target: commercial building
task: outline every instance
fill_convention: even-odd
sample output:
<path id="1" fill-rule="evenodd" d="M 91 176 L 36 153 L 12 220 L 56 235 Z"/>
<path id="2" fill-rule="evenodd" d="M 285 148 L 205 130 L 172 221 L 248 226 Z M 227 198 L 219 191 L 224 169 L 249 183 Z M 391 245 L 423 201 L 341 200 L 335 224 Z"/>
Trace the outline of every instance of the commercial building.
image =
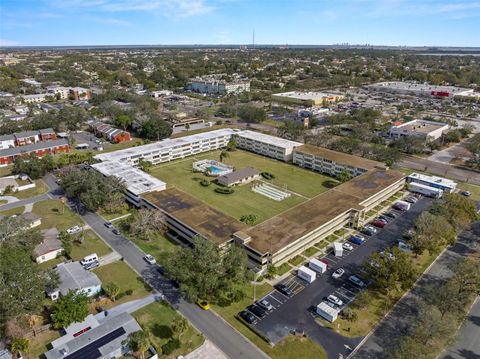
<path id="1" fill-rule="evenodd" d="M 83 293 L 90 297 L 100 293 L 101 289 L 101 282 L 95 273 L 87 270 L 78 262 L 71 262 L 69 263 L 63 263 L 56 265 L 55 270 L 59 277 L 60 282 L 59 287 L 51 292 L 47 293 L 52 300 L 57 300 L 60 294 L 63 296 L 67 295 L 69 291 L 73 291 L 77 293 Z"/>
<path id="2" fill-rule="evenodd" d="M 49 154 L 55 155 L 53 154 L 64 153 L 69 152 L 69 145 L 67 140 L 63 139 L 53 140 L 54 141 L 39 142 L 27 145 L 11 148 L 0 150 L 0 165 L 7 165 L 13 163 L 15 159 L 20 156 L 27 156 L 34 153 L 37 157 L 42 157 Z"/>
<path id="3" fill-rule="evenodd" d="M 353 177 L 360 175 L 376 168 L 385 169 L 385 165 L 379 162 L 370 160 L 356 156 L 334 151 L 324 148 L 308 145 L 302 145 L 294 149 L 293 156 L 293 163 L 301 167 L 306 168 L 335 177 L 340 173 L 344 171 L 348 172 Z"/>
<path id="4" fill-rule="evenodd" d="M 419 183 L 431 187 L 440 189 L 447 193 L 451 193 L 455 191 L 457 183 L 451 180 L 445 178 L 434 176 L 430 176 L 417 173 L 413 173 L 406 177 L 407 184 L 412 182 Z"/>
<path id="5" fill-rule="evenodd" d="M 340 101 L 344 99 L 344 95 L 340 94 L 317 92 L 304 92 L 292 91 L 289 92 L 274 94 L 271 97 L 273 101 L 303 106 L 319 106 L 323 105 L 327 103 L 331 103 Z"/>
<path id="6" fill-rule="evenodd" d="M 249 130 L 237 132 L 235 138 L 237 147 L 249 151 L 272 158 L 287 162 L 292 160 L 294 148 L 302 145 L 302 143 L 289 140 Z"/>
<path id="7" fill-rule="evenodd" d="M 107 161 L 91 165 L 94 168 L 105 176 L 113 176 L 122 180 L 127 188 L 125 194 L 127 201 L 138 207 L 140 204 L 140 196 L 141 194 L 153 191 L 161 191 L 166 189 L 166 183 L 152 176 L 137 168 L 123 162 L 113 161 Z"/>
<path id="8" fill-rule="evenodd" d="M 228 187 L 241 184 L 245 184 L 260 178 L 260 172 L 252 167 L 247 167 L 240 170 L 229 173 L 218 177 L 217 182 L 219 184 Z"/>
<path id="9" fill-rule="evenodd" d="M 367 86 L 368 90 L 396 94 L 428 97 L 441 98 L 447 98 L 451 99 L 455 96 L 465 96 L 473 92 L 473 89 L 463 88 L 452 86 L 445 86 L 431 85 L 426 83 L 404 82 L 382 82 L 373 84 Z"/>
<path id="10" fill-rule="evenodd" d="M 115 128 L 110 125 L 103 122 L 97 121 L 88 123 L 93 132 L 98 136 L 104 137 L 110 141 L 115 143 L 119 143 L 126 142 L 131 140 L 131 136 L 129 132 L 125 131 Z"/>
<path id="11" fill-rule="evenodd" d="M 434 140 L 440 138 L 443 133 L 449 129 L 449 125 L 445 123 L 423 120 L 413 120 L 408 122 L 391 126 L 389 130 L 389 137 L 394 138 L 406 137 L 411 136 L 419 137 L 423 138 L 427 140 Z"/>
<path id="12" fill-rule="evenodd" d="M 146 145 L 134 147 L 109 153 L 96 155 L 95 158 L 101 161 L 115 161 L 124 162 L 131 165 L 138 165 L 138 160 L 143 159 L 152 163 L 157 164 L 183 158 L 200 153 L 219 149 L 225 147 L 230 140 L 232 135 L 238 132 L 231 129 L 220 129 L 212 131 L 173 139 L 167 139 Z"/>
<path id="13" fill-rule="evenodd" d="M 187 85 L 187 89 L 195 92 L 216 95 L 223 95 L 233 93 L 250 92 L 250 81 L 246 80 L 237 80 L 232 82 L 228 82 L 223 80 L 215 79 L 206 79 L 198 78 L 193 80 Z"/>
<path id="14" fill-rule="evenodd" d="M 89 315 L 83 323 L 75 323 L 65 329 L 65 335 L 54 341 L 50 345 L 54 348 L 43 354 L 46 359 L 80 359 L 84 358 L 93 359 L 104 359 L 119 358 L 126 354 L 129 350 L 125 343 L 129 335 L 142 329 L 130 314 L 125 312 L 112 317 L 107 317 L 100 323 L 93 315 Z"/>

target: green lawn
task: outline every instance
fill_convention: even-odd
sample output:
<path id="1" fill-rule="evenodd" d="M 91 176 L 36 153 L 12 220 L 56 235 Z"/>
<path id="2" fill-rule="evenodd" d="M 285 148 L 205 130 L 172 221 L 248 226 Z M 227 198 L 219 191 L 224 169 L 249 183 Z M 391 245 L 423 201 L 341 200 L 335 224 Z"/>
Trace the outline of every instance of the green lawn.
<path id="1" fill-rule="evenodd" d="M 64 255 L 60 255 L 53 259 L 36 265 L 42 270 L 50 269 L 61 263 L 65 262 L 68 260 Z"/>
<path id="2" fill-rule="evenodd" d="M 463 191 L 466 190 L 466 191 L 470 191 L 472 195 L 471 196 L 470 198 L 476 201 L 480 201 L 480 186 L 475 185 L 471 184 L 463 183 L 459 183 L 458 186 L 459 189 Z"/>
<path id="3" fill-rule="evenodd" d="M 160 263 L 164 262 L 167 257 L 173 252 L 179 249 L 179 244 L 177 244 L 171 240 L 159 234 L 154 239 L 150 241 L 146 241 L 139 239 L 134 238 L 130 238 L 140 249 L 146 253 L 150 254 L 155 257 L 158 262 Z"/>
<path id="4" fill-rule="evenodd" d="M 6 200 L 0 200 L 0 205 L 6 204 L 9 202 Z"/>
<path id="5" fill-rule="evenodd" d="M 303 255 L 308 258 L 312 256 L 316 253 L 318 252 L 318 248 L 317 248 L 313 246 L 307 249 L 307 250 L 303 252 Z"/>
<path id="6" fill-rule="evenodd" d="M 71 254 L 70 255 L 73 260 L 77 261 L 83 259 L 87 255 L 95 253 L 100 257 L 112 252 L 112 249 L 99 238 L 94 232 L 90 230 L 86 230 L 84 233 L 85 238 L 83 243 L 81 244 L 74 242 L 72 246 Z"/>
<path id="7" fill-rule="evenodd" d="M 287 262 L 277 267 L 277 275 L 280 276 L 281 276 L 286 273 L 292 269 L 291 265 Z"/>
<path id="8" fill-rule="evenodd" d="M 179 315 L 170 305 L 164 302 L 154 302 L 134 312 L 133 315 L 143 329 L 148 329 L 152 335 L 152 343 L 155 348 L 160 349 L 162 345 L 166 343 L 173 334 L 170 326 L 174 318 Z M 162 358 L 175 358 L 181 355 L 186 355 L 201 345 L 204 341 L 203 336 L 190 325 L 189 325 L 186 331 L 180 336 L 181 347 L 166 357 L 162 355 Z"/>
<path id="9" fill-rule="evenodd" d="M 103 285 L 112 282 L 116 283 L 120 288 L 120 292 L 123 293 L 129 289 L 134 292 L 130 295 L 126 295 L 116 301 L 114 305 L 117 305 L 127 301 L 142 298 L 148 295 L 151 289 L 124 261 L 118 261 L 94 269 L 93 271 L 99 278 Z"/>
<path id="10" fill-rule="evenodd" d="M 34 188 L 32 188 L 11 194 L 19 199 L 25 199 L 49 192 L 48 191 L 48 188 L 42 180 L 37 180 L 35 181 L 36 185 Z"/>
<path id="11" fill-rule="evenodd" d="M 81 218 L 74 213 L 65 205 L 59 200 L 52 200 L 41 201 L 34 204 L 32 212 L 42 217 L 42 223 L 39 229 L 46 229 L 50 228 L 55 227 L 60 231 L 65 230 L 75 225 L 84 226 Z"/>
<path id="12" fill-rule="evenodd" d="M 301 256 L 302 255 L 298 255 L 296 256 L 288 261 L 288 262 L 294 266 L 298 266 L 299 265 L 306 260 L 305 257 Z"/>
<path id="13" fill-rule="evenodd" d="M 54 340 L 60 337 L 59 331 L 55 330 L 48 330 L 39 334 L 35 337 L 29 339 L 29 353 L 27 358 L 35 359 L 40 358 L 44 358 L 43 353 L 49 350 L 48 345 Z M 25 358 L 25 353 L 24 356 Z"/>
<path id="14" fill-rule="evenodd" d="M 205 176 L 201 173 L 192 173 L 192 162 L 202 159 L 218 159 L 220 151 L 216 151 L 158 166 L 152 169 L 150 173 L 154 176 L 164 181 L 170 186 L 175 186 L 180 189 L 237 219 L 246 214 L 256 214 L 258 217 L 257 224 L 327 190 L 338 182 L 328 177 L 295 166 L 243 151 L 238 150 L 229 153 L 229 158 L 223 161 L 239 169 L 250 166 L 262 171 L 266 171 L 276 175 L 273 184 L 283 188 L 285 187 L 301 196 L 294 195 L 280 202 L 272 200 L 260 194 L 255 193 L 250 189 L 251 185 L 238 186 L 234 187 L 235 193 L 227 196 L 213 192 L 217 185 L 213 183 L 207 187 L 202 187 L 199 182 L 203 179 L 211 180 L 215 178 Z"/>
<path id="15" fill-rule="evenodd" d="M 6 217 L 10 217 L 9 216 L 22 214 L 24 212 L 25 208 L 24 206 L 20 206 L 22 207 L 18 207 L 3 211 L 0 212 L 0 215 L 2 215 Z"/>
<path id="16" fill-rule="evenodd" d="M 287 337 L 279 343 L 273 348 L 264 340 L 256 334 L 242 322 L 235 317 L 240 311 L 253 302 L 253 289 L 252 284 L 248 283 L 244 288 L 246 296 L 243 300 L 226 307 L 221 307 L 214 304 L 213 309 L 232 325 L 236 329 L 250 340 L 270 357 L 274 359 L 288 359 L 292 358 L 305 359 L 327 359 L 325 351 L 318 345 L 307 338 Z M 257 286 L 255 299 L 259 299 L 271 291 L 272 287 L 265 283 Z"/>
<path id="17" fill-rule="evenodd" d="M 10 176 L 12 171 L 13 165 L 9 165 L 9 166 L 0 167 L 0 177 Z"/>

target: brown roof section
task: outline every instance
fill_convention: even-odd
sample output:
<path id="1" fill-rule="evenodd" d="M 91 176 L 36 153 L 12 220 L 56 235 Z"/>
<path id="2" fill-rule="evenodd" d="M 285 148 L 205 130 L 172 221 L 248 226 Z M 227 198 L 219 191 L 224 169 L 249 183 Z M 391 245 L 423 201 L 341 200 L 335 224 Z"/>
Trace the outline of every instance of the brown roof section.
<path id="1" fill-rule="evenodd" d="M 389 170 L 375 170 L 366 173 L 317 196 L 312 199 L 255 226 L 246 230 L 242 233 L 250 236 L 252 240 L 246 245 L 260 253 L 275 253 L 341 214 L 351 209 L 363 210 L 361 203 L 381 190 L 397 182 L 406 176 L 402 173 Z"/>
<path id="2" fill-rule="evenodd" d="M 361 157 L 343 153 L 334 151 L 321 147 L 306 144 L 295 148 L 294 151 L 295 152 L 308 154 L 320 157 L 333 161 L 340 164 L 355 167 L 362 168 L 366 170 L 371 170 L 376 168 L 380 168 L 385 169 L 386 167 L 383 163 L 367 159 Z"/>
<path id="3" fill-rule="evenodd" d="M 59 231 L 55 228 L 51 228 L 49 229 L 41 231 L 43 238 L 44 238 L 42 242 L 36 246 L 33 252 L 36 257 L 38 257 L 63 248 L 62 242 L 57 238 Z"/>
<path id="4" fill-rule="evenodd" d="M 245 167 L 243 169 L 226 174 L 219 177 L 218 180 L 223 182 L 224 181 L 229 185 L 250 177 L 257 175 L 261 172 L 251 167 Z"/>
<path id="5" fill-rule="evenodd" d="M 156 207 L 168 213 L 175 218 L 205 237 L 220 245 L 232 238 L 233 233 L 242 230 L 248 226 L 232 217 L 229 216 L 176 188 L 171 188 L 166 190 L 147 193 L 141 196 L 147 201 Z"/>

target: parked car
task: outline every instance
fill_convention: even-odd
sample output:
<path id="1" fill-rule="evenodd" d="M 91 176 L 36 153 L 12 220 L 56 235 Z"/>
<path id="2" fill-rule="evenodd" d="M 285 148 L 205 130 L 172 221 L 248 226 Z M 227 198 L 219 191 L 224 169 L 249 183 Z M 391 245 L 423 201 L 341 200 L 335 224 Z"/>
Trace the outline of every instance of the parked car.
<path id="1" fill-rule="evenodd" d="M 372 225 L 376 227 L 381 228 L 385 227 L 386 223 L 383 221 L 377 219 L 369 223 Z"/>
<path id="2" fill-rule="evenodd" d="M 152 255 L 148 254 L 143 257 L 146 262 L 152 265 L 155 264 L 156 264 L 156 260 Z"/>
<path id="3" fill-rule="evenodd" d="M 404 201 L 409 203 L 414 204 L 418 201 L 417 200 L 415 197 L 409 197 L 404 200 Z"/>
<path id="4" fill-rule="evenodd" d="M 394 212 L 385 212 L 383 215 L 390 218 L 394 219 L 397 218 L 397 214 Z"/>
<path id="5" fill-rule="evenodd" d="M 197 302 L 196 302 L 198 306 L 204 310 L 209 310 L 210 308 L 210 304 L 205 300 L 201 299 L 197 299 Z"/>
<path id="6" fill-rule="evenodd" d="M 332 294 L 327 297 L 327 300 L 333 303 L 338 306 L 342 306 L 343 305 L 343 301 L 336 296 Z"/>
<path id="7" fill-rule="evenodd" d="M 337 269 L 337 270 L 333 272 L 332 277 L 332 278 L 337 279 L 338 279 L 344 275 L 345 271 L 344 269 L 340 268 Z"/>
<path id="8" fill-rule="evenodd" d="M 366 235 L 371 236 L 375 234 L 377 232 L 375 231 L 370 227 L 364 226 L 366 227 L 364 227 L 359 231 L 362 233 Z M 354 241 L 353 243 L 355 243 Z"/>
<path id="9" fill-rule="evenodd" d="M 266 310 L 256 305 L 253 304 L 246 308 L 256 316 L 260 318 L 262 318 L 266 316 L 267 312 Z"/>
<path id="10" fill-rule="evenodd" d="M 380 215 L 378 218 L 378 219 L 386 222 L 387 224 L 391 222 L 393 219 L 388 217 L 384 215 Z"/>
<path id="11" fill-rule="evenodd" d="M 98 260 L 96 260 L 94 261 L 84 265 L 84 269 L 89 270 L 91 270 L 98 267 L 100 264 Z"/>
<path id="12" fill-rule="evenodd" d="M 288 287 L 285 284 L 281 283 L 277 285 L 276 286 L 275 288 L 281 293 L 289 297 L 293 296 L 293 291 Z"/>
<path id="13" fill-rule="evenodd" d="M 363 282 L 360 278 L 355 275 L 351 275 L 348 279 L 349 282 L 354 285 L 358 287 L 362 288 L 366 286 L 365 282 Z"/>
<path id="14" fill-rule="evenodd" d="M 355 244 L 360 245 L 364 242 L 365 242 L 365 237 L 359 234 L 354 234 L 349 237 L 349 241 Z"/>
<path id="15" fill-rule="evenodd" d="M 327 269 L 330 265 L 330 264 L 328 260 L 324 258 L 320 258 L 322 259 L 319 259 L 319 261 L 327 265 Z"/>
<path id="16" fill-rule="evenodd" d="M 274 309 L 273 305 L 269 303 L 266 299 L 263 299 L 259 301 L 258 300 L 257 305 L 264 309 L 268 311 L 270 311 Z"/>
<path id="17" fill-rule="evenodd" d="M 385 256 L 390 259 L 393 260 L 395 259 L 395 256 L 390 252 L 383 250 L 384 251 L 380 251 L 379 253 L 381 256 Z"/>
<path id="18" fill-rule="evenodd" d="M 106 227 L 110 229 L 114 228 L 113 227 L 113 224 L 110 222 L 106 222 L 104 223 L 105 227 Z"/>
<path id="19" fill-rule="evenodd" d="M 246 310 L 243 310 L 243 311 L 239 313 L 239 316 L 249 324 L 254 324 L 257 320 L 257 319 L 253 314 Z"/>
<path id="20" fill-rule="evenodd" d="M 462 191 L 461 194 L 462 195 L 466 197 L 470 197 L 471 196 L 471 192 L 469 191 Z"/>
<path id="21" fill-rule="evenodd" d="M 342 244 L 343 249 L 350 251 L 352 251 L 354 248 L 350 243 L 346 242 Z"/>
<path id="22" fill-rule="evenodd" d="M 115 228 L 111 231 L 116 235 L 120 235 L 120 231 L 117 229 Z"/>
<path id="23" fill-rule="evenodd" d="M 81 231 L 81 227 L 77 225 L 76 225 L 72 227 L 66 230 L 66 231 L 68 234 L 72 234 L 77 233 Z"/>

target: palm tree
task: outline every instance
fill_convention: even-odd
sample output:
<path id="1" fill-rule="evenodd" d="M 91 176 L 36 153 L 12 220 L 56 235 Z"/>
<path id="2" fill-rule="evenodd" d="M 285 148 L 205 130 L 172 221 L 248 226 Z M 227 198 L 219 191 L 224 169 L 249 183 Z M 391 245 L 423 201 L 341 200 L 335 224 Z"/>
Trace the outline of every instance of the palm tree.
<path id="1" fill-rule="evenodd" d="M 19 339 L 14 339 L 12 343 L 11 344 L 11 348 L 10 348 L 13 354 L 17 354 L 21 352 L 25 353 L 28 352 L 29 346 L 29 340 L 24 338 L 17 338 Z"/>
<path id="2" fill-rule="evenodd" d="M 144 354 L 146 350 L 150 347 L 150 334 L 147 330 L 141 331 L 143 330 L 139 330 L 139 331 L 131 333 L 128 338 L 128 344 L 132 351 L 139 354 L 141 359 L 144 359 Z"/>
<path id="3" fill-rule="evenodd" d="M 222 162 L 226 159 L 229 158 L 229 155 L 227 151 L 226 150 L 222 150 L 220 153 L 219 157 L 219 161 Z"/>
<path id="4" fill-rule="evenodd" d="M 176 334 L 178 335 L 178 339 L 180 340 L 181 335 L 186 331 L 188 327 L 188 323 L 186 319 L 182 316 L 178 315 L 173 321 L 172 326 L 172 331 Z"/>

